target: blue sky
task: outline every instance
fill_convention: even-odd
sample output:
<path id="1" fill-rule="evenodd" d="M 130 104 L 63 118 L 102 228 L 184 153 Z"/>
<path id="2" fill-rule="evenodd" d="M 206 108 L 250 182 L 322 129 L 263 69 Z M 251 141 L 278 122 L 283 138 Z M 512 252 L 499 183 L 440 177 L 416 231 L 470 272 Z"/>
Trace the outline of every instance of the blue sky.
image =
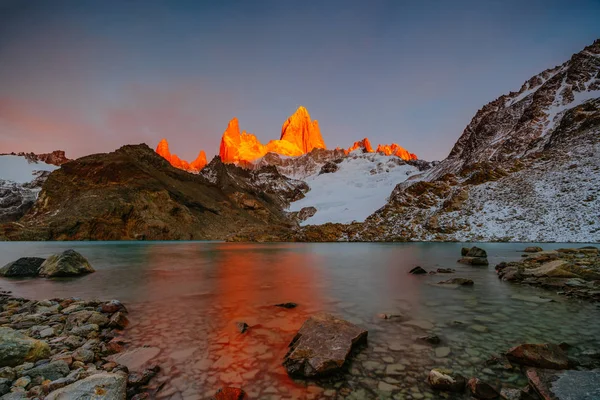
<path id="1" fill-rule="evenodd" d="M 338 1 L 112 1 L 62 0 L 44 1 L 0 0 L 0 152 L 66 150 L 71 157 L 113 150 L 124 144 L 145 142 L 153 148 L 163 136 L 170 141 L 171 150 L 186 159 L 193 159 L 202 148 L 209 157 L 217 153 L 222 133 L 231 117 L 238 117 L 242 129 L 256 134 L 262 142 L 279 138 L 282 122 L 302 104 L 319 123 L 328 147 L 346 147 L 367 135 L 373 144 L 396 142 L 424 159 L 443 159 L 477 110 L 500 95 L 520 88 L 522 83 L 536 73 L 564 62 L 573 54 L 600 37 L 600 2 L 596 1 Z"/>

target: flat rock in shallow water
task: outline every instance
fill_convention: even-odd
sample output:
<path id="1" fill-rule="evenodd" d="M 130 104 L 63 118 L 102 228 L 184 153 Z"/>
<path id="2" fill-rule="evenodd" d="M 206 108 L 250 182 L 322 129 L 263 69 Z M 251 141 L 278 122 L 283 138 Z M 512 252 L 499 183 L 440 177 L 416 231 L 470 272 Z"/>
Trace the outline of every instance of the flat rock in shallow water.
<path id="1" fill-rule="evenodd" d="M 31 276 L 37 276 L 39 272 L 40 267 L 46 259 L 35 257 L 24 257 L 17 260 L 7 264 L 0 269 L 0 276 L 8 277 Z"/>
<path id="2" fill-rule="evenodd" d="M 290 349 L 286 355 L 283 364 L 289 374 L 307 377 L 316 377 L 339 371 L 347 359 L 353 346 L 365 341 L 369 332 L 349 322 L 324 313 L 319 313 L 309 318 L 302 326 L 290 344 Z"/>
<path id="3" fill-rule="evenodd" d="M 47 258 L 41 266 L 39 273 L 40 276 L 53 277 L 62 277 L 75 276 L 93 272 L 95 271 L 91 266 L 86 258 L 74 250 L 67 250 L 62 253 L 53 255 Z"/>
<path id="4" fill-rule="evenodd" d="M 600 370 L 582 371 L 571 370 L 561 371 L 538 369 L 531 368 L 525 371 L 530 384 L 543 400 L 595 400 L 600 399 Z"/>
<path id="5" fill-rule="evenodd" d="M 544 298 L 538 296 L 518 295 L 515 295 L 511 296 L 511 299 L 519 300 L 531 303 L 537 303 L 541 304 L 544 303 L 553 302 L 553 300 L 552 299 Z"/>
<path id="6" fill-rule="evenodd" d="M 481 257 L 475 257 L 465 256 L 458 260 L 459 263 L 470 265 L 478 265 L 485 266 L 489 265 L 487 258 Z"/>
<path id="7" fill-rule="evenodd" d="M 532 367 L 552 369 L 567 369 L 569 366 L 569 360 L 567 355 L 561 347 L 555 344 L 524 344 L 511 348 L 506 354 L 507 359 L 512 363 Z"/>
<path id="8" fill-rule="evenodd" d="M 139 347 L 111 356 L 107 357 L 107 360 L 124 365 L 131 371 L 137 371 L 141 370 L 143 366 L 155 357 L 160 353 L 160 349 L 156 347 Z"/>
<path id="9" fill-rule="evenodd" d="M 44 400 L 60 400 L 64 399 L 79 400 L 87 399 L 118 400 L 122 400 L 126 398 L 126 388 L 127 378 L 125 375 L 113 373 L 98 373 L 52 392 Z"/>

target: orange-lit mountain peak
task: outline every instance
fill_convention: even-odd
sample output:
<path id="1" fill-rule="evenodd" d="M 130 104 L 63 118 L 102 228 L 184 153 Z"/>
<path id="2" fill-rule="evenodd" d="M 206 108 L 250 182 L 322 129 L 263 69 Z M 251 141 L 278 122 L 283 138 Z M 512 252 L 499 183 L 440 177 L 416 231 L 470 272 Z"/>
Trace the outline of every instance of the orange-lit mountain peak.
<path id="1" fill-rule="evenodd" d="M 166 159 L 173 167 L 191 172 L 199 172 L 206 164 L 206 156 L 204 152 L 205 151 L 201 151 L 197 159 L 193 162 L 191 164 L 186 161 L 181 159 L 175 154 L 171 154 L 169 149 L 169 145 L 166 139 L 162 139 L 157 146 L 156 153 Z"/>
<path id="2" fill-rule="evenodd" d="M 300 106 L 293 115 L 288 118 L 284 123 L 282 127 L 280 140 L 285 140 L 296 145 L 303 153 L 307 153 L 316 148 L 320 148 L 327 149 L 319 129 L 318 120 L 312 121 L 306 107 Z"/>
<path id="3" fill-rule="evenodd" d="M 406 161 L 411 160 L 417 160 L 417 156 L 414 154 L 407 151 L 407 150 L 395 143 L 389 145 L 385 145 L 379 144 L 376 151 L 383 154 L 388 155 L 394 155 L 399 157 Z"/>
<path id="4" fill-rule="evenodd" d="M 348 154 L 353 151 L 359 149 L 363 149 L 364 152 L 372 153 L 374 151 L 370 142 L 368 138 L 365 138 L 360 141 L 354 142 L 354 143 L 351 147 L 346 150 L 344 150 L 345 154 Z"/>

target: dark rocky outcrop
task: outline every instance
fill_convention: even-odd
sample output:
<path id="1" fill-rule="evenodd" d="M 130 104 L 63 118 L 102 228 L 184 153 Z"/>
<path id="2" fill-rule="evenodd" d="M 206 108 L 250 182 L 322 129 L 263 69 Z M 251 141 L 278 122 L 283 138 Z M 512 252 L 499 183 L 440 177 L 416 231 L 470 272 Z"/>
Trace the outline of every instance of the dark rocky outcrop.
<path id="1" fill-rule="evenodd" d="M 427 274 L 427 271 L 421 267 L 419 266 L 417 266 L 413 268 L 409 271 L 409 274 L 418 275 Z"/>
<path id="2" fill-rule="evenodd" d="M 314 377 L 322 376 L 340 371 L 348 358 L 353 347 L 366 341 L 368 332 L 357 326 L 329 314 L 322 313 L 313 316 L 304 323 L 290 344 L 290 348 L 285 357 L 283 364 L 289 374 L 293 376 Z"/>
<path id="3" fill-rule="evenodd" d="M 319 174 L 332 173 L 336 172 L 339 168 L 339 166 L 334 162 L 326 162 L 321 168 Z"/>
<path id="4" fill-rule="evenodd" d="M 0 276 L 8 277 L 29 276 L 38 276 L 41 265 L 45 262 L 45 258 L 33 257 L 22 257 L 15 261 L 9 263 L 4 266 L 0 269 Z"/>

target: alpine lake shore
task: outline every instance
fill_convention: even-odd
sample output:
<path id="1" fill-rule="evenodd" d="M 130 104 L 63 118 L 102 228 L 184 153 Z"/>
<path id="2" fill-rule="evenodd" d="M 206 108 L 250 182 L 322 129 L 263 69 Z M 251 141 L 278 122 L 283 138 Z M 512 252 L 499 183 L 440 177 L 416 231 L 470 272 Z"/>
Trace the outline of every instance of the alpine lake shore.
<path id="1" fill-rule="evenodd" d="M 75 298 L 35 300 L 13 297 L 10 292 L 1 291 L 0 296 L 0 399 L 150 399 L 183 398 L 161 390 L 170 378 L 161 372 L 161 365 L 149 365 L 142 361 L 152 359 L 151 348 L 131 348 L 124 334 L 129 324 L 127 307 L 117 300 L 84 300 Z M 600 398 L 600 349 L 578 348 L 575 337 L 565 337 L 561 343 L 523 343 L 484 361 L 479 376 L 463 376 L 459 369 L 449 369 L 442 365 L 421 376 L 406 375 L 402 386 L 397 379 L 407 367 L 403 364 L 387 365 L 381 372 L 378 360 L 365 360 L 361 350 L 368 346 L 368 331 L 358 326 L 328 313 L 316 313 L 307 319 L 291 341 L 282 363 L 289 376 L 297 380 L 311 382 L 318 389 L 319 385 L 342 388 L 307 391 L 306 398 L 373 398 L 361 389 L 354 391 L 337 383 L 356 360 L 372 367 L 372 376 L 380 393 L 388 393 L 391 399 L 457 398 L 524 400 L 532 399 L 555 400 Z M 600 299 L 600 253 L 596 246 L 545 251 L 539 247 L 526 247 L 520 261 L 498 263 L 495 267 L 499 279 L 516 284 L 541 287 L 577 301 L 596 302 Z M 71 250 L 46 258 L 25 257 L 10 263 L 0 269 L 0 275 L 6 278 L 28 276 L 46 278 L 71 277 L 95 272 L 83 255 Z M 435 285 L 446 288 L 467 288 L 478 283 L 468 278 L 452 278 L 453 269 L 445 268 L 429 271 L 416 265 L 409 273 L 415 275 L 439 275 L 445 278 Z M 477 268 L 488 267 L 487 252 L 479 247 L 463 248 L 459 262 Z M 258 398 L 238 387 L 223 387 L 210 397 L 219 400 Z M 444 339 L 429 331 L 415 340 L 422 345 L 439 345 Z M 434 393 L 411 390 L 411 382 L 426 381 Z M 252 334 L 252 326 L 240 320 L 235 328 L 240 335 Z M 406 317 L 399 313 L 382 313 L 374 317 L 386 320 L 401 320 Z M 272 306 L 291 310 L 299 304 L 288 302 Z M 519 374 L 522 379 L 515 381 L 504 380 L 504 376 Z M 449 349 L 441 346 L 436 351 L 449 353 Z M 539 297 L 540 302 L 551 301 Z"/>

